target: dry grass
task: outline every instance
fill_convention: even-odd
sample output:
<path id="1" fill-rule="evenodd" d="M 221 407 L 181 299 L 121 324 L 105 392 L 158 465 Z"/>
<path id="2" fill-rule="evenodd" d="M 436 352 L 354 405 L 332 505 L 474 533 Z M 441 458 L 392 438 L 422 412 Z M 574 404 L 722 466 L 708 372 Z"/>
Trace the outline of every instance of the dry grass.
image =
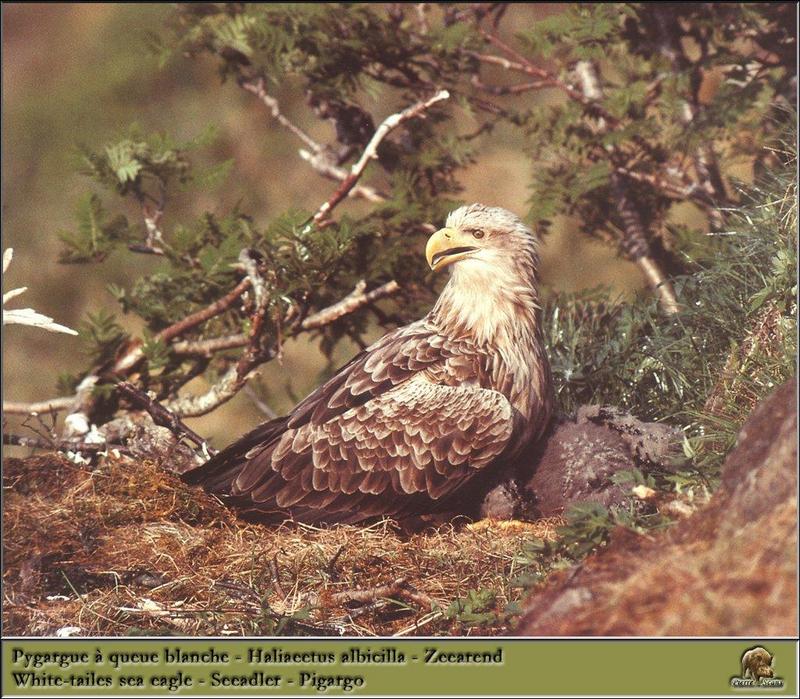
<path id="1" fill-rule="evenodd" d="M 270 527 L 242 522 L 214 498 L 184 484 L 157 464 L 107 457 L 93 470 L 81 469 L 55 454 L 19 460 L 7 459 L 4 470 L 4 627 L 6 634 L 51 635 L 66 627 L 78 627 L 80 635 L 168 634 L 197 635 L 312 634 L 380 635 L 493 634 L 508 630 L 505 606 L 521 597 L 524 590 L 511 586 L 523 545 L 532 538 L 551 539 L 561 521 L 555 518 L 532 523 L 502 523 L 450 524 L 415 534 L 402 534 L 389 520 L 367 527 L 344 526 L 322 529 L 300 526 Z M 490 591 L 488 608 L 481 610 L 489 621 L 481 626 L 447 610 L 453 602 L 473 590 Z"/>

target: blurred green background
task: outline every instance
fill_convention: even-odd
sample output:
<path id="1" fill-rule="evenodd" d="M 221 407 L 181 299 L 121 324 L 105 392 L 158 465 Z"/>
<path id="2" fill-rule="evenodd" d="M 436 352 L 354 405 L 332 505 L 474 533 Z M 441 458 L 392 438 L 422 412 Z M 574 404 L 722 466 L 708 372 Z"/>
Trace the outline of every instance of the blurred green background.
<path id="1" fill-rule="evenodd" d="M 75 145 L 83 143 L 96 150 L 135 121 L 146 131 L 163 130 L 180 140 L 195 136 L 209 124 L 218 126 L 218 140 L 204 154 L 212 161 L 233 158 L 234 166 L 226 181 L 209 192 L 190 192 L 170 202 L 163 227 L 206 210 L 224 212 L 237 202 L 261 224 L 288 208 L 316 208 L 336 186 L 312 171 L 297 155 L 298 142 L 272 119 L 262 105 L 231 82 L 222 84 L 215 65 L 207 58 L 173 60 L 162 69 L 147 48 L 147 31 L 158 31 L 171 9 L 168 4 L 3 4 L 3 52 L 2 215 L 3 247 L 13 247 L 16 255 L 4 282 L 4 290 L 29 285 L 27 294 L 11 303 L 11 307 L 30 306 L 74 328 L 88 311 L 119 310 L 105 287 L 110 283 L 126 286 L 156 263 L 147 256 L 118 252 L 102 265 L 73 266 L 58 264 L 58 231 L 74 227 L 74 208 L 79 197 L 94 187 L 90 181 L 75 172 Z M 30 402 L 55 396 L 58 373 L 82 369 L 86 364 L 79 339 L 16 326 L 3 333 L 3 398 Z M 614 250 L 580 236 L 570 220 L 558 220 L 543 246 L 543 281 L 548 290 L 575 290 L 604 285 L 627 295 L 642 286 L 637 268 L 615 256 Z M 498 205 L 524 215 L 534 172 L 522 149 L 522 134 L 502 126 L 483 139 L 477 162 L 464 173 L 462 200 Z M 274 410 L 285 411 L 316 384 L 326 363 L 312 339 L 304 337 L 287 344 L 282 366 L 274 362 L 261 370 L 260 385 Z M 242 394 L 209 416 L 188 421 L 197 430 L 223 444 L 263 418 L 246 394 Z M 302 92 L 288 85 L 275 93 L 287 115 L 321 141 L 333 140 L 332 127 L 315 119 L 304 104 Z M 504 24 L 508 33 L 540 16 L 560 10 L 557 5 L 513 5 Z M 343 343 L 335 358 L 341 364 L 355 348 Z M 534 92 L 514 98 L 517 104 L 533 103 L 541 97 Z M 138 330 L 132 318 L 120 316 L 127 329 Z M 350 201 L 341 205 L 341 212 L 364 203 Z M 137 219 L 140 214 L 131 208 L 128 218 Z M 186 388 L 202 390 L 195 382 Z"/>

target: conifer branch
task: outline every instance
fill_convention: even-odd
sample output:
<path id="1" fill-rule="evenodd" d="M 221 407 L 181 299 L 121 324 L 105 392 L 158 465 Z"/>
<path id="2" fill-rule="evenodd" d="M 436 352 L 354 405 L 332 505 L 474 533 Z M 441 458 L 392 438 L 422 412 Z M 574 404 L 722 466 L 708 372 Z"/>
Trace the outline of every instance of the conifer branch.
<path id="1" fill-rule="evenodd" d="M 579 103 L 608 128 L 620 127 L 620 121 L 601 106 L 602 93 L 584 91 L 585 82 L 579 89 L 543 68 L 538 66 L 493 34 L 479 28 L 485 39 L 512 58 L 471 51 L 466 53 L 480 62 L 498 66 L 506 70 L 517 72 L 537 78 L 535 82 L 508 87 L 484 85 L 476 75 L 472 82 L 475 86 L 498 95 L 509 94 L 548 87 L 559 89 L 571 99 Z M 672 166 L 668 174 L 631 173 L 632 178 L 647 182 L 667 196 L 681 200 L 691 200 L 704 208 L 712 216 L 709 207 L 710 201 L 708 192 L 702 187 L 693 182 L 687 173 Z M 581 61 L 576 66 L 576 72 L 580 78 L 587 79 L 585 72 L 581 77 L 582 65 L 587 61 Z M 649 145 L 641 139 L 634 138 L 639 146 L 649 151 Z"/>
<path id="2" fill-rule="evenodd" d="M 260 329 L 250 335 L 238 334 L 203 340 L 176 342 L 171 348 L 177 355 L 210 357 L 216 352 L 252 345 L 250 352 L 246 352 L 236 365 L 231 366 L 219 381 L 201 396 L 180 397 L 166 404 L 168 409 L 181 417 L 199 416 L 208 413 L 234 396 L 246 383 L 254 369 L 277 356 L 277 349 L 259 350 L 257 342 L 262 338 Z M 301 320 L 288 315 L 285 321 L 294 321 L 288 334 L 293 336 L 302 331 L 319 329 L 374 302 L 397 293 L 401 286 L 393 280 L 367 292 L 363 279 L 345 298 Z M 3 402 L 3 411 L 12 414 L 30 414 L 51 412 L 71 409 L 72 421 L 80 426 L 76 433 L 89 430 L 88 414 L 91 410 L 91 391 L 99 376 L 93 372 L 82 381 L 83 388 L 78 395 L 31 403 Z M 251 279 L 245 278 L 226 295 L 209 306 L 166 328 L 155 337 L 166 343 L 230 307 L 252 284 Z M 114 365 L 114 373 L 127 376 L 144 356 L 140 343 L 120 357 Z"/>
<path id="3" fill-rule="evenodd" d="M 251 285 L 251 279 L 245 278 L 238 283 L 234 288 L 222 297 L 208 306 L 167 327 L 155 335 L 155 339 L 166 344 L 173 339 L 180 336 L 208 320 L 223 313 L 234 304 Z M 112 372 L 118 374 L 126 374 L 144 358 L 144 354 L 141 343 L 138 343 L 127 352 L 117 359 L 112 368 Z"/>
<path id="4" fill-rule="evenodd" d="M 658 43 L 661 54 L 669 60 L 675 73 L 690 72 L 691 80 L 691 95 L 681 104 L 680 119 L 687 127 L 691 127 L 703 110 L 700 100 L 699 93 L 703 78 L 702 70 L 699 63 L 693 63 L 688 57 L 681 41 L 681 31 L 679 22 L 671 11 L 654 5 L 653 12 L 660 40 Z M 722 230 L 725 222 L 722 209 L 728 201 L 728 197 L 715 152 L 712 144 L 702 143 L 695 150 L 693 160 L 700 187 L 705 199 L 700 202 L 709 218 L 712 230 Z M 701 56 L 708 52 L 707 42 L 701 44 Z"/>

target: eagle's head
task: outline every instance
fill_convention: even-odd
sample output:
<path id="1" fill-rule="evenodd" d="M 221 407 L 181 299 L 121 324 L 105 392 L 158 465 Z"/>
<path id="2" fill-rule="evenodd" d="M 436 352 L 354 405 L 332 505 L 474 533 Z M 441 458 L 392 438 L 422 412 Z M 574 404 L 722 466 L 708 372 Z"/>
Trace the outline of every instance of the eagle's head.
<path id="1" fill-rule="evenodd" d="M 433 234 L 427 242 L 426 251 L 427 260 L 432 270 L 437 271 L 453 265 L 453 273 L 495 274 L 517 268 L 521 263 L 526 267 L 531 266 L 534 274 L 538 265 L 537 242 L 532 232 L 517 216 L 503 208 L 472 204 L 455 210 L 447 218 L 445 227 Z"/>
<path id="2" fill-rule="evenodd" d="M 430 237 L 426 247 L 427 262 L 434 271 L 450 268 L 451 277 L 434 310 L 434 315 L 454 332 L 468 332 L 483 341 L 502 335 L 509 337 L 512 331 L 534 324 L 538 307 L 537 279 L 538 261 L 538 242 L 531 230 L 517 216 L 502 208 L 473 204 L 456 209 L 448 216 L 445 226 Z"/>

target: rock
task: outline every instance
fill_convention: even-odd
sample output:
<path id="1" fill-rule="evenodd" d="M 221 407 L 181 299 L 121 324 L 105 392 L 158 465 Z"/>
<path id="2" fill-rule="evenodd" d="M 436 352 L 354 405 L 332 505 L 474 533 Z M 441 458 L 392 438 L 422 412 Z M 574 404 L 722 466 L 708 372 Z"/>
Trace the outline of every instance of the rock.
<path id="1" fill-rule="evenodd" d="M 797 427 L 796 382 L 789 382 L 759 404 L 740 431 L 737 444 L 723 466 L 721 483 L 708 504 L 662 533 L 642 536 L 621 528 L 613 532 L 608 544 L 571 569 L 554 573 L 544 587 L 529 598 L 515 635 L 649 635 L 794 636 L 797 626 Z"/>

